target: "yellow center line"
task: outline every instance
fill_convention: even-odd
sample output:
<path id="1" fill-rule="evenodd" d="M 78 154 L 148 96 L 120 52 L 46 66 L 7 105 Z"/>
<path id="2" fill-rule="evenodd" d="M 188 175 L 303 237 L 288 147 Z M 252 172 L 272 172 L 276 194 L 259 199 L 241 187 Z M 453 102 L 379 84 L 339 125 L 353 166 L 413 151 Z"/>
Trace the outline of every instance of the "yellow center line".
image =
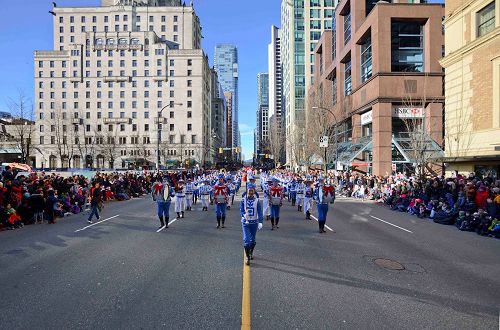
<path id="1" fill-rule="evenodd" d="M 244 252 L 243 263 L 243 274 L 242 297 L 242 301 L 241 324 L 241 330 L 247 330 L 251 329 L 251 325 L 250 302 L 250 285 L 251 281 L 250 274 L 250 266 L 246 266 L 246 257 Z"/>

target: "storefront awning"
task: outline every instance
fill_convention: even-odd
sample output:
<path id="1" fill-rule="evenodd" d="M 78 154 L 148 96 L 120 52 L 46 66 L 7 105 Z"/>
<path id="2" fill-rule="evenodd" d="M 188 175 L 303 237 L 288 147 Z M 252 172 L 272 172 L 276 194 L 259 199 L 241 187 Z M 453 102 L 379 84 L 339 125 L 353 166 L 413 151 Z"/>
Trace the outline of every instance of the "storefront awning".
<path id="1" fill-rule="evenodd" d="M 422 159 L 435 161 L 444 157 L 444 153 L 442 149 L 430 136 L 425 133 L 402 133 L 404 134 L 393 135 L 391 142 L 392 146 L 392 163 L 418 163 L 418 159 Z M 347 166 L 360 166 L 361 162 L 365 166 L 371 165 L 372 143 L 371 137 L 364 137 L 355 142 L 350 141 L 339 144 L 338 151 L 338 162 Z M 365 159 L 362 154 L 366 151 L 371 159 Z"/>

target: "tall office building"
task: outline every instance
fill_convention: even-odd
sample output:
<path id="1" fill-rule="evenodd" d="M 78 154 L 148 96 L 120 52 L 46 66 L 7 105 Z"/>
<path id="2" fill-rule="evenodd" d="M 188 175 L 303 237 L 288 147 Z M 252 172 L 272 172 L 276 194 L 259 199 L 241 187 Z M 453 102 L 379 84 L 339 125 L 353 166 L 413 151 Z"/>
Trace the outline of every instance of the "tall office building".
<path id="1" fill-rule="evenodd" d="M 306 92 L 313 81 L 314 63 L 314 49 L 324 30 L 332 29 L 332 18 L 337 0 L 302 0 L 298 1 L 282 0 L 281 7 L 281 54 L 283 81 L 283 106 L 285 114 L 285 132 L 287 137 L 286 150 L 286 157 L 287 165 L 295 167 L 299 161 L 303 160 L 303 153 L 305 129 L 305 117 Z"/>
<path id="2" fill-rule="evenodd" d="M 37 156 L 37 167 L 109 168 L 154 167 L 157 160 L 157 143 L 160 135 L 161 164 L 197 161 L 202 164 L 210 158 L 211 120 L 210 70 L 207 58 L 201 48 L 201 25 L 193 7 L 183 5 L 178 1 L 103 1 L 101 7 L 53 7 L 54 50 L 34 52 L 35 75 L 35 101 L 37 121 L 37 141 L 44 153 Z"/>
<path id="3" fill-rule="evenodd" d="M 271 26 L 271 42 L 268 46 L 269 91 L 269 119 L 275 114 L 279 122 L 281 120 L 282 110 L 282 74 L 280 29 L 275 26 Z"/>
<path id="4" fill-rule="evenodd" d="M 256 141 L 257 145 L 257 153 L 263 153 L 268 143 L 269 135 L 269 77 L 268 73 L 259 73 L 257 76 L 258 98 L 257 103 L 257 116 L 256 120 L 257 124 L 257 137 Z"/>
<path id="5" fill-rule="evenodd" d="M 219 82 L 217 73 L 215 69 L 211 69 L 211 89 L 212 99 L 211 108 L 212 146 L 211 150 L 214 152 L 214 161 L 220 161 L 223 155 L 220 152 L 220 148 L 224 148 L 226 144 L 226 132 L 227 110 L 227 105 L 223 90 Z"/>
<path id="6" fill-rule="evenodd" d="M 270 137 L 281 137 L 282 146 L 286 144 L 285 136 L 282 132 L 282 128 L 285 127 L 282 105 L 282 90 L 283 86 L 282 77 L 281 46 L 281 30 L 275 26 L 271 26 L 271 42 L 268 46 L 268 58 L 269 80 L 269 131 Z M 286 160 L 284 156 L 284 148 L 282 154 L 274 156 L 279 161 L 284 164 Z"/>
<path id="7" fill-rule="evenodd" d="M 227 146 L 235 148 L 239 146 L 238 139 L 239 130 L 238 119 L 238 54 L 236 46 L 227 44 L 220 44 L 215 46 L 215 52 L 214 67 L 218 74 L 220 83 L 224 92 L 231 92 L 231 103 L 232 115 L 231 113 L 232 122 L 231 126 L 232 130 L 232 139 L 231 144 Z"/>

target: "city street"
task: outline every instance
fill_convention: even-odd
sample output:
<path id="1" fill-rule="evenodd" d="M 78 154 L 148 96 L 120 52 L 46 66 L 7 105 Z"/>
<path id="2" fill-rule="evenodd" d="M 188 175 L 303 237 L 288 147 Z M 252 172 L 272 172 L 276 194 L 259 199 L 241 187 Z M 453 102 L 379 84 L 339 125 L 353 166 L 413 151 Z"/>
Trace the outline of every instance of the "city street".
<path id="1" fill-rule="evenodd" d="M 339 199 L 329 213 L 327 233 L 319 235 L 316 220 L 307 220 L 286 202 L 283 208 L 279 229 L 271 232 L 269 221 L 258 234 L 255 258 L 248 274 L 244 276 L 242 239 L 237 204 L 229 211 L 226 229 L 216 230 L 213 210 L 202 212 L 199 203 L 182 219 L 176 220 L 172 211 L 170 228 L 158 232 L 155 205 L 148 197 L 125 202 L 107 204 L 100 222 L 89 227 L 84 214 L 61 219 L 56 225 L 32 225 L 19 230 L 0 233 L 0 328 L 5 329 L 151 329 L 164 327 L 171 329 L 237 329 L 248 316 L 254 329 L 497 329 L 499 325 L 500 285 L 500 241 L 458 231 L 455 227 L 444 226 L 392 211 L 370 202 Z M 246 289 L 250 299 L 243 299 Z"/>

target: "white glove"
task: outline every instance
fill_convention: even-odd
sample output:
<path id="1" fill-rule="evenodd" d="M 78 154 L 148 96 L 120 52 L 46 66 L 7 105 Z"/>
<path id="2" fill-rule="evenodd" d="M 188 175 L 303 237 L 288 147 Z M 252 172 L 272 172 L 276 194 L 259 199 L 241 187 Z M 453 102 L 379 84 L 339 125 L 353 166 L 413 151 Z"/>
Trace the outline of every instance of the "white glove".
<path id="1" fill-rule="evenodd" d="M 259 222 L 258 225 L 258 230 L 261 230 L 263 226 L 263 224 Z"/>

